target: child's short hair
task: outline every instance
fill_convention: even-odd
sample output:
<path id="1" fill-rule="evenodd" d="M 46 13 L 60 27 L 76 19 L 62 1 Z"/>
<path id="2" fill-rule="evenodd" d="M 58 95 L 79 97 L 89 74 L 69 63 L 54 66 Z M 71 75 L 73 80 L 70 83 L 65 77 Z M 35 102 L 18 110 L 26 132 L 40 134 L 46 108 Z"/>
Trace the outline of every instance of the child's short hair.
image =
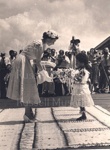
<path id="1" fill-rule="evenodd" d="M 76 59 L 80 62 L 85 64 L 86 66 L 88 63 L 88 56 L 84 53 L 79 53 L 76 55 Z"/>

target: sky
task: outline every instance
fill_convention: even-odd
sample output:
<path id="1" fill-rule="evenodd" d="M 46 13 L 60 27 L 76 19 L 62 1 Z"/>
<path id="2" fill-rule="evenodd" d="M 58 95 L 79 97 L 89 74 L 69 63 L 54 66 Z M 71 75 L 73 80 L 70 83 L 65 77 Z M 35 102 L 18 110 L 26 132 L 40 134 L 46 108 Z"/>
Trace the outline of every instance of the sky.
<path id="1" fill-rule="evenodd" d="M 60 38 L 56 41 L 55 45 L 51 46 L 57 50 L 63 49 L 64 50 L 68 50 L 69 44 L 72 37 L 79 38 L 81 42 L 80 45 L 80 49 L 88 51 L 96 46 L 110 35 L 110 0 L 7 0 L 9 1 L 4 0 L 0 0 L 0 52 L 4 52 L 8 53 L 9 50 L 13 49 L 18 51 L 34 40 L 38 40 L 42 38 L 42 33 L 51 29 L 56 31 Z"/>

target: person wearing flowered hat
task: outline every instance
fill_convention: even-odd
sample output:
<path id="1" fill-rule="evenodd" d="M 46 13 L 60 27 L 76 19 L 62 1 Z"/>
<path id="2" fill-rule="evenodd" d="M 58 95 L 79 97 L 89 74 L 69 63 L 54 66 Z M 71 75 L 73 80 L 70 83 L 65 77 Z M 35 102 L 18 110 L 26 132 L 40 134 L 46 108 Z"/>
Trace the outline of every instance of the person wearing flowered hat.
<path id="1" fill-rule="evenodd" d="M 32 106 L 40 103 L 40 100 L 35 75 L 33 71 L 32 66 L 30 62 L 30 60 L 35 60 L 37 68 L 38 68 L 38 72 L 42 74 L 43 69 L 41 63 L 41 56 L 45 49 L 47 44 L 49 46 L 54 44 L 59 37 L 58 36 L 55 31 L 48 31 L 43 33 L 43 36 L 41 41 L 35 41 L 25 47 L 23 51 L 19 54 L 18 54 L 12 67 L 12 71 L 11 71 L 9 83 L 7 93 L 7 97 L 11 99 L 16 100 L 24 104 L 25 104 L 25 110 L 24 121 L 27 122 L 31 122 L 35 121 L 35 117 L 33 112 L 32 110 Z M 47 76 L 47 75 L 48 74 L 44 75 Z"/>

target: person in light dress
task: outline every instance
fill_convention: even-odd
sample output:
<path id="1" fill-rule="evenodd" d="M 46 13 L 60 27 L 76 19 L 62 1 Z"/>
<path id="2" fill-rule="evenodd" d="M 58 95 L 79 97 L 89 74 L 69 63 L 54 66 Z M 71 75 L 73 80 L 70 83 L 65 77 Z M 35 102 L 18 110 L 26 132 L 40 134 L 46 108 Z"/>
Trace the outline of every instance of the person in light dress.
<path id="1" fill-rule="evenodd" d="M 71 97 L 70 106 L 75 107 L 75 108 L 80 107 L 80 111 L 81 115 L 78 119 L 77 117 L 77 121 L 81 121 L 87 119 L 85 107 L 89 107 L 94 105 L 94 104 L 91 94 L 89 87 L 88 81 L 89 77 L 89 73 L 90 74 L 88 70 L 88 58 L 86 54 L 84 53 L 80 53 L 76 55 L 76 63 L 77 69 L 72 71 L 71 74 Z"/>
<path id="2" fill-rule="evenodd" d="M 12 71 L 11 71 L 9 83 L 7 91 L 7 97 L 11 99 L 19 101 L 21 103 L 25 104 L 25 108 L 24 121 L 29 122 L 34 122 L 32 121 L 36 119 L 32 110 L 32 106 L 33 106 L 40 103 L 40 100 L 37 85 L 38 85 L 36 79 L 30 60 L 36 60 L 36 65 L 38 69 L 39 74 L 43 75 L 42 70 L 43 72 L 43 69 L 41 63 L 41 58 L 42 54 L 46 48 L 46 45 L 50 46 L 54 44 L 58 38 L 58 36 L 56 32 L 54 31 L 48 31 L 43 33 L 43 37 L 41 41 L 35 41 L 25 47 L 21 53 L 17 55 L 17 57 L 12 65 Z M 44 75 L 45 77 L 45 74 Z"/>

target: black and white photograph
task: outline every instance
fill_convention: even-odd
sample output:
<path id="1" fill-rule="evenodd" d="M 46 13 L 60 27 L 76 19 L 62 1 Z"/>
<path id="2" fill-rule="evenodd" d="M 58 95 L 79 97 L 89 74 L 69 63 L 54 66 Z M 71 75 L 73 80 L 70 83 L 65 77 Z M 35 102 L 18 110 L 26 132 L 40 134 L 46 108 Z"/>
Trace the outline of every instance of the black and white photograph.
<path id="1" fill-rule="evenodd" d="M 0 150 L 79 150 L 106 149 L 110 150 L 110 0 L 0 0 Z"/>

